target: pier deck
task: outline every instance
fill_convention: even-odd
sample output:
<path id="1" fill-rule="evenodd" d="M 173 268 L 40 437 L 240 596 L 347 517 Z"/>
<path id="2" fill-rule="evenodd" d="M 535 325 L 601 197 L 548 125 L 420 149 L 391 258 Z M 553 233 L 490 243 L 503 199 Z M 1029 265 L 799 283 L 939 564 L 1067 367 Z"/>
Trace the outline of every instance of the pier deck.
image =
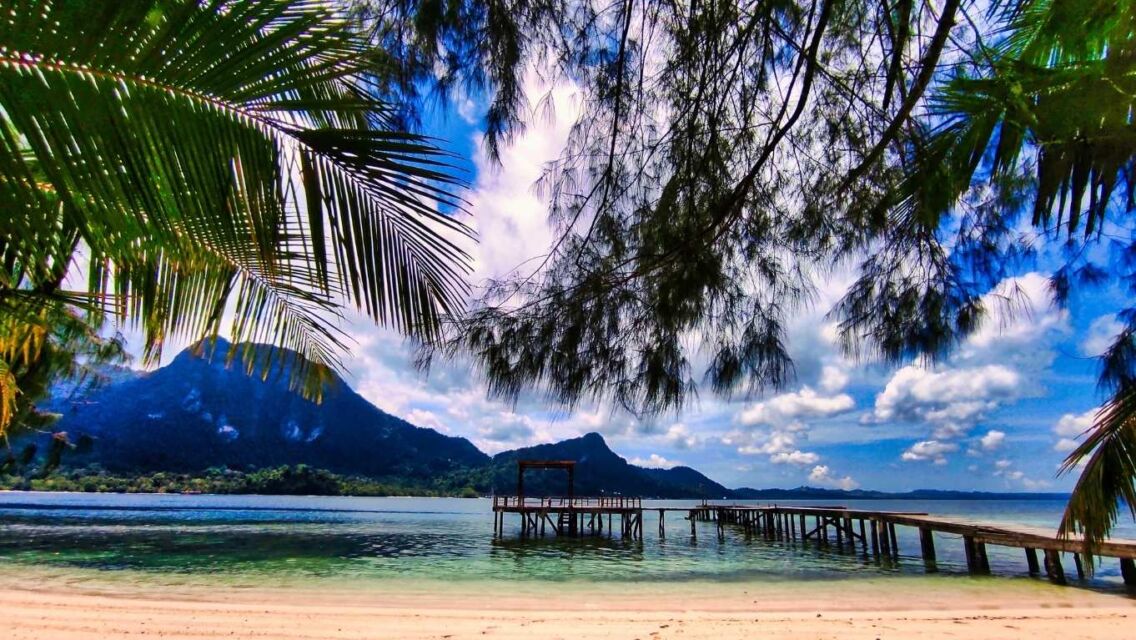
<path id="1" fill-rule="evenodd" d="M 986 550 L 987 545 L 1024 549 L 1030 574 L 1038 575 L 1044 566 L 1045 575 L 1054 582 L 1065 585 L 1066 581 L 1061 553 L 1071 553 L 1079 576 L 1084 578 L 1083 543 L 1079 537 L 1059 538 L 1055 532 L 1025 525 L 983 522 L 946 516 L 932 516 L 926 513 L 885 511 L 823 507 L 722 505 L 702 504 L 690 510 L 691 532 L 696 535 L 695 520 L 717 522 L 720 536 L 725 525 L 738 526 L 748 533 L 760 533 L 771 539 L 817 543 L 861 550 L 866 555 L 895 558 L 899 556 L 896 526 L 906 526 L 919 531 L 920 553 L 928 571 L 936 571 L 934 533 L 953 534 L 962 538 L 969 572 L 976 574 L 990 573 Z M 1114 539 L 1102 543 L 1096 551 L 1097 557 L 1119 559 L 1123 580 L 1129 585 L 1136 585 L 1136 540 Z M 1044 563 L 1038 561 L 1038 550 L 1043 553 Z"/>
<path id="2" fill-rule="evenodd" d="M 656 507 L 647 509 L 658 512 L 658 536 L 665 538 L 667 512 L 685 513 L 690 525 L 690 537 L 697 539 L 699 522 L 713 522 L 721 539 L 727 527 L 738 528 L 747 535 L 763 535 L 766 539 L 825 547 L 895 562 L 900 557 L 897 527 L 913 528 L 919 536 L 919 554 L 928 572 L 936 571 L 935 533 L 961 537 L 969 573 L 990 574 L 987 545 L 1023 549 L 1030 575 L 1044 575 L 1057 584 L 1067 583 L 1061 554 L 1071 554 L 1079 577 L 1085 576 L 1082 540 L 1078 537 L 1060 538 L 1052 531 L 1026 525 L 990 522 L 916 512 L 857 509 L 834 506 L 757 506 L 702 503 L 689 507 Z M 550 497 L 496 496 L 493 503 L 495 535 L 503 535 L 506 514 L 515 513 L 521 516 L 521 536 L 553 534 L 560 536 L 617 535 L 634 540 L 642 540 L 644 507 L 638 497 Z M 1136 586 L 1136 540 L 1113 538 L 1099 545 L 1096 557 L 1118 559 L 1125 584 Z"/>
<path id="3" fill-rule="evenodd" d="M 606 532 L 611 533 L 617 517 L 622 537 L 642 539 L 642 499 L 616 496 L 610 497 L 549 497 L 495 496 L 493 506 L 495 521 L 494 533 L 499 535 L 503 531 L 505 515 L 511 513 L 520 514 L 523 536 L 539 534 L 544 535 L 547 530 L 560 536 L 601 535 Z"/>

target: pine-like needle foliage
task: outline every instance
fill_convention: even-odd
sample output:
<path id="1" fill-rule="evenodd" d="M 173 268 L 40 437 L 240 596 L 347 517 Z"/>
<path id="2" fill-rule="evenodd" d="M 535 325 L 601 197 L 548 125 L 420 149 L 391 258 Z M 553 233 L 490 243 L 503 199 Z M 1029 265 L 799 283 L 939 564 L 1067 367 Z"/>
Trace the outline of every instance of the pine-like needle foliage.
<path id="1" fill-rule="evenodd" d="M 388 78 L 410 94 L 434 79 L 441 90 L 462 85 L 490 87 L 489 148 L 522 124 L 527 101 L 518 78 L 535 66 L 551 81 L 569 81 L 581 89 L 583 113 L 563 153 L 539 182 L 561 234 L 550 255 L 490 288 L 478 306 L 452 324 L 447 341 L 424 354 L 470 354 L 487 375 L 492 392 L 511 398 L 532 387 L 565 404 L 604 398 L 643 415 L 679 408 L 701 383 L 722 394 L 782 387 L 793 375 L 784 326 L 831 269 L 856 268 L 860 277 L 832 311 L 848 353 L 892 362 L 945 357 L 983 321 L 983 296 L 1041 252 L 1065 258 L 1052 283 L 1056 300 L 1065 305 L 1078 287 L 1111 284 L 1136 293 L 1134 97 L 1136 93 L 1136 6 L 1128 0 L 865 1 L 859 0 L 715 0 L 692 2 L 497 0 L 493 2 L 358 0 L 373 39 L 410 62 Z M 1090 548 L 1109 531 L 1121 500 L 1133 507 L 1131 386 L 1108 381 L 1133 380 L 1133 357 L 1124 357 L 1136 312 L 1128 312 L 1128 327 L 1103 361 L 1102 386 L 1111 396 L 1090 437 L 1068 462 L 1089 459 L 1061 531 L 1083 533 Z"/>
<path id="2" fill-rule="evenodd" d="M 163 344 L 173 338 L 195 339 L 226 329 L 234 341 L 268 342 L 301 355 L 289 364 L 294 382 L 317 396 L 329 369 L 337 366 L 343 343 L 336 321 L 342 304 L 356 305 L 374 320 L 426 341 L 439 335 L 441 318 L 462 311 L 469 258 L 461 247 L 470 231 L 445 210 L 461 210 L 451 191 L 457 183 L 447 157 L 428 139 L 401 131 L 382 87 L 368 70 L 373 51 L 334 3 L 312 0 L 135 0 L 127 2 L 0 0 L 0 240 L 0 322 L 15 324 L 42 316 L 43 307 L 79 303 L 94 324 L 109 313 L 144 330 L 147 359 L 158 358 Z M 0 338 L 5 369 L 31 365 L 37 356 L 14 332 Z M 0 398 L 9 399 L 12 387 L 0 372 Z M 45 336 L 53 327 L 32 323 L 27 330 Z M 73 284 L 75 273 L 85 273 L 86 283 Z"/>

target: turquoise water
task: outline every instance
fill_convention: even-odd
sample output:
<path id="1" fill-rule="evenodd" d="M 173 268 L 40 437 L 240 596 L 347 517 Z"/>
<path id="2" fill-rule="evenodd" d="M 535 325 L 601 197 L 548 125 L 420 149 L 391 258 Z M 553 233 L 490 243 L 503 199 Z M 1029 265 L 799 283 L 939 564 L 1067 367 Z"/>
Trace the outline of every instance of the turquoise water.
<path id="1" fill-rule="evenodd" d="M 0 564 L 137 576 L 163 580 L 207 580 L 239 585 L 321 580 L 366 584 L 373 581 L 420 580 L 455 583 L 485 581 L 537 584 L 544 581 L 673 583 L 684 581 L 803 581 L 925 575 L 916 533 L 899 527 L 900 558 L 895 562 L 866 559 L 861 555 L 746 536 L 728 527 L 724 541 L 717 538 L 713 523 L 698 523 L 699 536 L 692 540 L 688 522 L 678 513 L 668 514 L 666 539 L 659 539 L 656 512 L 645 512 L 643 542 L 609 538 L 520 540 L 518 520 L 507 520 L 506 534 L 496 541 L 492 534 L 491 501 L 459 499 L 71 494 L 0 492 Z M 1063 501 L 847 501 L 849 507 L 910 511 L 1054 527 L 1060 517 Z M 948 580 L 966 576 L 962 542 L 957 536 L 941 535 L 935 538 L 940 572 L 931 579 Z M 1021 549 L 988 548 L 993 574 L 1028 579 Z M 1117 562 L 1105 561 L 1089 586 L 1106 589 L 1120 588 Z M 690 506 L 691 501 L 646 501 L 643 507 Z M 1136 527 L 1124 522 L 1116 535 L 1136 538 Z M 1072 557 L 1066 558 L 1066 573 L 1074 573 Z"/>

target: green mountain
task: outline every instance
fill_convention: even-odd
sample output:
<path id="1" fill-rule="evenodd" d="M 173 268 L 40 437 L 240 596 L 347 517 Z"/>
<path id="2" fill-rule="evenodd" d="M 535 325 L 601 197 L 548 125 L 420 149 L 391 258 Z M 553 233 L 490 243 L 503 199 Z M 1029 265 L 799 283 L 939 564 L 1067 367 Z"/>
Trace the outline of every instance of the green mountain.
<path id="1" fill-rule="evenodd" d="M 288 370 L 273 370 L 266 379 L 224 365 L 230 344 L 220 339 L 211 358 L 204 358 L 187 348 L 168 365 L 149 374 L 116 367 L 107 371 L 107 383 L 83 394 L 63 385 L 44 407 L 64 415 L 53 428 L 77 446 L 64 453 L 63 464 L 71 470 L 97 465 L 118 476 L 136 477 L 157 472 L 172 472 L 201 478 L 209 468 L 247 474 L 249 492 L 270 485 L 278 492 L 296 477 L 318 476 L 321 469 L 345 476 L 379 479 L 390 486 L 456 493 L 469 486 L 481 493 L 515 494 L 518 460 L 576 460 L 575 491 L 577 495 L 622 495 L 655 498 L 731 500 L 783 500 L 918 499 L 1063 498 L 1063 494 L 992 494 L 944 491 L 887 492 L 800 487 L 793 489 L 728 489 L 688 466 L 653 470 L 633 465 L 610 449 L 600 434 L 592 433 L 573 439 L 503 452 L 490 458 L 467 440 L 416 426 L 375 408 L 337 377 L 327 389 L 320 405 L 306 400 L 287 388 Z M 567 491 L 564 471 L 529 471 L 524 484 L 528 495 L 562 495 Z M 33 438 L 42 456 L 53 447 L 51 433 Z M 21 458 L 32 460 L 26 441 L 13 443 Z M 284 466 L 308 465 L 308 469 L 280 470 Z M 368 481 L 357 478 L 352 486 L 364 486 Z M 26 462 L 23 468 L 36 469 L 35 463 Z"/>
<path id="2" fill-rule="evenodd" d="M 306 464 L 343 474 L 424 479 L 487 463 L 490 459 L 466 439 L 447 436 L 430 429 L 420 428 L 375 408 L 338 377 L 327 387 L 321 404 L 309 401 L 288 389 L 288 370 L 274 368 L 265 380 L 259 371 L 248 377 L 239 367 L 224 366 L 230 344 L 220 339 L 211 358 L 200 357 L 187 348 L 168 365 L 148 374 L 125 376 L 69 404 L 55 429 L 90 444 L 67 458 L 71 465 L 95 463 L 114 473 L 140 473 L 156 471 L 197 472 L 212 467 L 226 467 L 243 471 L 285 465 Z"/>

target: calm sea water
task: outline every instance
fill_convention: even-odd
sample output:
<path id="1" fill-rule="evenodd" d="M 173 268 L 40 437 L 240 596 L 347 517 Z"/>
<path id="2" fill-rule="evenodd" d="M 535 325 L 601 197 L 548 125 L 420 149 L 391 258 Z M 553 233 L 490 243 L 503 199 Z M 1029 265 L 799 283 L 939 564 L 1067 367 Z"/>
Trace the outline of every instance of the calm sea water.
<path id="1" fill-rule="evenodd" d="M 697 540 L 691 539 L 689 524 L 679 513 L 668 514 L 666 539 L 659 539 L 655 512 L 646 511 L 643 542 L 612 538 L 520 540 L 515 518 L 501 540 L 492 539 L 491 500 L 479 499 L 61 494 L 0 492 L 0 571 L 24 566 L 173 581 L 209 580 L 247 586 L 324 580 L 362 584 L 395 580 L 462 582 L 486 581 L 537 584 L 547 581 L 673 583 L 684 581 L 801 581 L 924 575 L 916 533 L 899 527 L 900 558 L 896 562 L 871 560 L 857 554 L 748 537 L 728 529 L 724 540 L 717 539 L 713 523 L 700 523 Z M 1060 517 L 1063 501 L 847 501 L 849 507 L 912 511 L 1054 527 Z M 967 580 L 961 538 L 942 534 L 936 540 L 940 571 L 935 580 Z M 1023 551 L 990 547 L 988 551 L 994 575 L 1028 580 Z M 1120 588 L 1119 568 L 1115 561 L 1105 561 L 1090 586 L 1107 589 Z M 691 501 L 649 501 L 644 507 L 689 506 Z M 1126 521 L 1116 536 L 1136 537 L 1136 528 Z M 1072 559 L 1067 557 L 1066 572 L 1074 573 Z"/>

